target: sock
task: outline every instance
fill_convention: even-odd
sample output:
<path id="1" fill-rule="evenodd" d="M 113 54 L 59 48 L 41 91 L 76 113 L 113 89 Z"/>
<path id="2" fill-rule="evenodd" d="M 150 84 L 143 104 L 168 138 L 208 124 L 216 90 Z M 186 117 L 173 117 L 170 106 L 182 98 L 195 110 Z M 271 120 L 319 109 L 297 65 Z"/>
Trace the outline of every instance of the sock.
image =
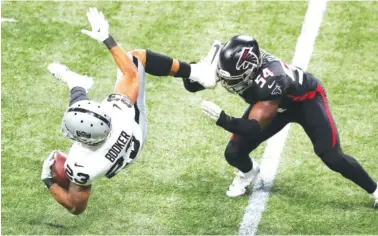
<path id="1" fill-rule="evenodd" d="M 376 189 L 372 194 L 373 197 L 377 199 L 378 199 L 378 182 L 377 184 L 377 188 Z"/>

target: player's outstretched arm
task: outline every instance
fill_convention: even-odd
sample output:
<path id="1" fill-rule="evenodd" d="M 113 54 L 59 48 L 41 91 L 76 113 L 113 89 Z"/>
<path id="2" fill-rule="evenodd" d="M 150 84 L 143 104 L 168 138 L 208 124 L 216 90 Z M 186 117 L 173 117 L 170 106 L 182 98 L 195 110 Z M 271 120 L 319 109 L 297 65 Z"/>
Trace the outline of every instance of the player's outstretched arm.
<path id="1" fill-rule="evenodd" d="M 217 125 L 232 133 L 244 136 L 258 135 L 263 128 L 274 118 L 277 113 L 277 110 L 279 106 L 279 100 L 274 100 L 272 101 L 265 101 L 256 103 L 250 111 L 248 119 L 239 118 L 235 118 L 226 114 L 220 107 L 213 103 L 208 101 L 202 102 L 201 107 L 205 114 L 215 121 Z"/>
<path id="2" fill-rule="evenodd" d="M 183 78 L 184 86 L 189 92 L 195 92 L 200 91 L 206 88 L 213 88 L 216 86 L 216 82 L 215 77 L 208 74 L 208 68 L 195 64 L 190 64 L 168 56 L 163 54 L 144 49 L 136 49 L 129 52 L 131 54 L 135 57 L 142 63 L 144 67 L 146 72 L 152 75 L 157 76 L 170 76 L 179 77 Z M 199 80 L 203 78 L 206 79 Z"/>
<path id="3" fill-rule="evenodd" d="M 115 92 L 120 94 L 125 95 L 130 99 L 132 103 L 136 102 L 138 96 L 139 86 L 139 81 L 138 72 L 136 67 L 130 58 L 126 55 L 124 51 L 117 43 L 111 35 L 109 35 L 109 25 L 102 12 L 100 12 L 95 8 L 89 8 L 87 13 L 87 17 L 91 25 L 92 31 L 85 30 L 81 30 L 81 32 L 96 40 L 105 44 L 110 51 L 117 65 L 123 74 L 123 78 L 116 86 Z"/>
<path id="4" fill-rule="evenodd" d="M 41 179 L 45 184 L 56 201 L 66 208 L 69 212 L 76 215 L 80 214 L 85 211 L 90 194 L 91 186 L 83 186 L 71 183 L 68 190 L 59 186 L 58 184 L 54 182 L 51 171 L 51 167 L 54 163 L 54 155 L 55 151 L 52 151 L 46 159 L 43 164 L 42 170 Z"/>
<path id="5" fill-rule="evenodd" d="M 164 76 L 185 77 L 189 77 L 191 69 L 189 64 L 170 57 L 166 55 L 155 52 L 145 49 L 137 49 L 127 52 L 136 57 L 141 62 L 144 67 L 146 72 L 152 75 L 159 76 Z"/>

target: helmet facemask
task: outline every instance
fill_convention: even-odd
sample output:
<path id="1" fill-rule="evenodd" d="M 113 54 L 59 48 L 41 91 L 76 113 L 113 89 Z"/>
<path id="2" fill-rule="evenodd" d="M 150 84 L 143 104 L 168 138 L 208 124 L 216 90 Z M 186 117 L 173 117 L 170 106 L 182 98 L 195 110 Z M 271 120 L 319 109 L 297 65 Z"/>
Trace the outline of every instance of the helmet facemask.
<path id="1" fill-rule="evenodd" d="M 239 50 L 243 52 L 240 56 L 235 66 L 236 70 L 241 74 L 231 76 L 229 72 L 222 70 L 218 63 L 217 75 L 225 89 L 232 93 L 236 93 L 240 94 L 252 85 L 253 80 L 256 76 L 261 65 L 260 58 L 251 50 L 254 48 L 244 48 Z"/>
<path id="2" fill-rule="evenodd" d="M 219 78 L 223 87 L 228 91 L 232 93 L 241 93 L 252 85 L 253 81 L 252 79 L 256 76 L 258 69 L 257 65 L 253 65 L 253 67 L 246 70 L 243 74 L 235 76 L 229 76 L 231 75 L 227 72 L 223 70 L 218 68 L 217 73 L 218 78 Z"/>

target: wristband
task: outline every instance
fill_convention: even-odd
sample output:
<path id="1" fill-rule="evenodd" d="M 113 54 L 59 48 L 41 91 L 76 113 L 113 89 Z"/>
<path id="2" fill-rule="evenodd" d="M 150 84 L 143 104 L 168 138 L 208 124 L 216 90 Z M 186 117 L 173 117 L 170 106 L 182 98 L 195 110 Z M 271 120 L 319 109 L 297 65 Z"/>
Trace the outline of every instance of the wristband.
<path id="1" fill-rule="evenodd" d="M 54 182 L 53 178 L 47 178 L 42 180 L 48 189 L 52 186 L 51 185 L 55 184 L 55 180 Z"/>
<path id="2" fill-rule="evenodd" d="M 109 50 L 118 45 L 117 44 L 117 43 L 111 35 L 109 35 L 109 37 L 103 41 L 103 42 Z"/>
<path id="3" fill-rule="evenodd" d="M 186 78 L 190 76 L 191 72 L 191 68 L 189 64 L 185 62 L 179 61 L 179 68 L 175 75 L 173 76 L 175 77 L 179 77 Z"/>

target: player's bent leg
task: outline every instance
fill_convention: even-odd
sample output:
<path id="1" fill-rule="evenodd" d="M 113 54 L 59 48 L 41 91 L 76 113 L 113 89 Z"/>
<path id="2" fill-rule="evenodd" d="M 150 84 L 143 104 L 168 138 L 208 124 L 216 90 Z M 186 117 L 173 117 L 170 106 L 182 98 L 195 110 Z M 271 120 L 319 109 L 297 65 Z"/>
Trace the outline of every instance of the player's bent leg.
<path id="1" fill-rule="evenodd" d="M 54 76 L 54 78 L 62 82 L 63 83 L 67 84 L 70 90 L 75 87 L 80 87 L 84 88 L 87 92 L 91 89 L 94 83 L 92 78 L 87 76 L 81 75 L 71 70 L 66 66 L 62 64 L 56 62 L 48 64 L 48 68 L 49 72 Z"/>
<path id="2" fill-rule="evenodd" d="M 249 153 L 257 147 L 259 145 L 256 143 L 252 143 L 254 144 L 249 143 L 248 140 L 238 135 L 233 135 L 226 148 L 224 153 L 226 161 L 232 166 L 245 173 L 249 172 L 252 168 L 253 164 L 250 157 L 249 158 Z"/>
<path id="3" fill-rule="evenodd" d="M 330 111 L 323 87 L 319 85 L 317 90 L 318 94 L 314 99 L 306 101 L 302 105 L 301 112 L 300 123 L 313 143 L 315 152 L 330 169 L 341 174 L 344 177 L 352 181 L 369 193 L 372 194 L 377 188 L 377 183 L 373 180 L 356 159 L 344 153 L 341 148 L 337 129 Z"/>
<path id="4" fill-rule="evenodd" d="M 247 192 L 247 189 L 250 184 L 254 184 L 260 171 L 259 164 L 254 160 L 249 157 L 249 153 L 259 145 L 256 143 L 251 145 L 248 140 L 242 137 L 237 135 L 233 135 L 233 137 L 228 144 L 225 153 L 225 157 L 228 163 L 233 166 L 239 170 L 236 176 L 226 192 L 226 195 L 230 197 L 235 197 L 243 195 Z"/>
<path id="5" fill-rule="evenodd" d="M 324 163 L 332 170 L 339 173 L 346 178 L 352 181 L 363 189 L 370 194 L 377 190 L 377 183 L 373 180 L 356 159 L 346 154 L 337 146 L 337 147 L 331 149 L 323 153 L 319 154 L 319 156 Z"/>
<path id="6" fill-rule="evenodd" d="M 236 167 L 239 171 L 233 181 L 226 193 L 228 197 L 234 197 L 242 195 L 246 193 L 247 189 L 250 184 L 254 184 L 260 171 L 260 168 L 257 162 L 249 157 L 249 153 L 259 146 L 259 144 L 271 137 L 282 129 L 287 124 L 292 121 L 295 114 L 295 111 L 285 111 L 287 112 L 278 115 L 266 126 L 258 136 L 254 137 L 246 137 L 238 135 L 234 135 L 229 142 L 225 151 L 225 157 L 228 163 L 232 166 Z M 248 115 L 251 108 L 249 107 L 242 117 L 248 119 Z"/>

